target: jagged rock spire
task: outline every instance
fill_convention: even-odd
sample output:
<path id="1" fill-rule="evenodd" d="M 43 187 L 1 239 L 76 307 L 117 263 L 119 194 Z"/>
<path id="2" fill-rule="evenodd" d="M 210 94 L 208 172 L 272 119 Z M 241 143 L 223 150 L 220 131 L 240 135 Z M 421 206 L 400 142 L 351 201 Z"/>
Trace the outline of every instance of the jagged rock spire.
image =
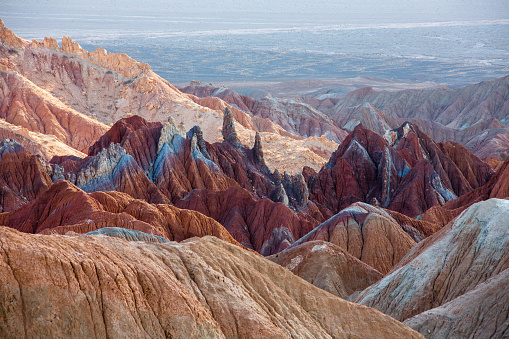
<path id="1" fill-rule="evenodd" d="M 302 174 L 298 173 L 293 176 L 285 172 L 282 180 L 282 184 L 289 195 L 294 198 L 298 205 L 303 206 L 307 205 L 309 198 L 309 190 L 307 186 L 306 182 Z"/>
<path id="2" fill-rule="evenodd" d="M 223 126 L 222 133 L 224 141 L 228 141 L 231 144 L 236 147 L 240 147 L 240 143 L 238 141 L 236 130 L 235 131 L 234 119 L 233 115 L 231 111 L 227 106 L 224 111 Z"/>
<path id="3" fill-rule="evenodd" d="M 177 127 L 173 118 L 174 117 L 170 117 L 167 122 L 163 123 L 163 127 L 161 130 L 161 134 L 158 143 L 158 147 L 157 151 L 158 155 L 165 143 L 167 144 L 171 144 L 173 137 L 178 134 L 182 136 L 181 133 Z"/>
<path id="4" fill-rule="evenodd" d="M 272 201 L 277 202 L 282 202 L 284 205 L 289 206 L 289 199 L 282 183 L 282 177 L 278 170 L 276 168 L 273 174 L 275 182 L 274 181 L 275 189 L 271 193 L 269 197 Z"/>
<path id="5" fill-rule="evenodd" d="M 281 183 L 282 179 L 282 175 L 280 173 L 277 168 L 274 171 L 273 175 L 275 180 L 275 185 L 279 185 L 277 184 Z"/>
<path id="6" fill-rule="evenodd" d="M 265 165 L 264 156 L 262 147 L 261 138 L 258 132 L 256 132 L 255 139 L 255 141 L 253 149 L 254 157 L 255 161 L 263 165 Z"/>
<path id="7" fill-rule="evenodd" d="M 203 133 L 200 127 L 200 126 L 195 125 L 192 129 L 191 128 L 187 134 L 187 137 L 191 139 L 192 139 L 194 135 L 196 138 L 196 145 L 199 150 L 207 159 L 211 159 L 210 155 L 207 148 L 203 137 Z"/>

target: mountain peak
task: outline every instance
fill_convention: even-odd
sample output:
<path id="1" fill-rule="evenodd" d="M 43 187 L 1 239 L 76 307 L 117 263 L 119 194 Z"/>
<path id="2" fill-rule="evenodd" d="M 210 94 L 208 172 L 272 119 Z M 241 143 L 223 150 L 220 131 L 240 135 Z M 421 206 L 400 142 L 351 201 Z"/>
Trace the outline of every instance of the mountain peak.
<path id="1" fill-rule="evenodd" d="M 5 26 L 3 21 L 4 20 L 0 19 L 0 42 L 6 46 L 10 48 L 19 50 L 23 50 L 28 42 L 25 40 L 19 37 L 11 30 Z"/>

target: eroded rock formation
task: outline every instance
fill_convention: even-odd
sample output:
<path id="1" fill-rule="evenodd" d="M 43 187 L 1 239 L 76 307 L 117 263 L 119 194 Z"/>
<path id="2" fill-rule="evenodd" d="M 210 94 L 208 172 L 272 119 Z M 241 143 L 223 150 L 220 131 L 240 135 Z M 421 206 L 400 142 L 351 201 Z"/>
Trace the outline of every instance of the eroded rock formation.
<path id="1" fill-rule="evenodd" d="M 124 193 L 114 191 L 106 192 L 96 192 L 88 194 L 65 180 L 60 180 L 31 202 L 14 211 L 0 214 L 0 224 L 8 226 L 27 233 L 64 234 L 68 232 L 85 233 L 97 230 L 106 227 L 119 227 L 136 230 L 163 237 L 169 240 L 181 241 L 194 236 L 212 235 L 238 245 L 226 229 L 216 221 L 195 211 L 182 210 L 171 205 L 153 205 L 141 200 L 135 199 Z"/>
<path id="2" fill-rule="evenodd" d="M 284 267 L 305 280 L 322 289 L 342 298 L 346 298 L 355 292 L 360 291 L 380 280 L 383 276 L 382 274 L 370 266 L 362 262 L 340 247 L 325 241 L 310 241 L 285 250 L 269 257 L 268 259 Z"/>
<path id="3" fill-rule="evenodd" d="M 416 243 L 412 238 L 388 213 L 383 210 L 364 203 L 355 203 L 321 224 L 292 245 L 294 247 L 309 241 L 320 240 L 330 242 L 340 247 L 356 258 L 369 265 L 384 274 L 390 271 L 407 253 Z"/>
<path id="4" fill-rule="evenodd" d="M 495 175 L 484 185 L 456 199 L 449 202 L 442 206 L 436 206 L 431 208 L 424 213 L 422 217 L 422 220 L 441 225 L 445 225 L 474 203 L 492 198 L 500 198 L 504 199 L 509 197 L 509 160 L 507 160 L 500 165 Z"/>
<path id="5" fill-rule="evenodd" d="M 420 323 L 437 309 L 437 314 L 465 308 L 461 312 L 465 312 L 473 300 L 466 296 L 476 299 L 483 294 L 489 293 L 490 285 L 507 276 L 504 272 L 509 268 L 509 229 L 506 222 L 509 211 L 509 200 L 491 199 L 473 205 L 439 232 L 421 242 L 411 250 L 385 278 L 362 292 L 357 301 L 362 304 L 374 307 L 395 318 L 402 321 L 414 316 L 421 319 L 411 322 L 421 329 Z M 450 314 L 452 324 L 456 323 L 462 327 L 455 330 L 471 333 L 477 329 L 485 328 L 492 333 L 507 333 L 507 312 L 500 314 L 501 318 L 495 323 L 490 322 L 494 319 L 493 311 L 482 305 L 477 311 L 479 315 L 475 324 L 456 322 L 454 313 Z M 436 330 L 440 334 L 454 329 L 437 327 L 425 328 Z M 500 311 L 506 307 L 505 303 L 496 303 L 491 305 Z M 506 293 L 501 293 L 501 298 L 507 298 Z M 492 293 L 499 293 L 493 288 Z M 431 310 L 427 315 L 422 313 Z M 441 318 L 435 318 L 439 323 Z"/>
<path id="6" fill-rule="evenodd" d="M 39 158 L 26 150 L 15 141 L 10 139 L 5 139 L 0 144 L 0 212 L 8 212 L 14 210 L 33 200 L 43 193 L 50 187 L 52 183 L 51 179 L 46 172 L 46 168 Z"/>
<path id="7" fill-rule="evenodd" d="M 218 221 L 243 245 L 265 255 L 276 253 L 289 246 L 314 228 L 317 222 L 308 215 L 301 213 L 296 213 L 282 203 L 274 202 L 266 198 L 260 199 L 241 187 L 233 187 L 225 191 L 195 190 L 191 192 L 182 200 L 177 203 L 178 207 L 197 211 L 213 218 Z"/>
<path id="8" fill-rule="evenodd" d="M 155 244 L 144 242 L 132 242 L 104 236 L 38 236 L 23 234 L 11 229 L 0 227 L 0 300 L 10 304 L 0 316 L 4 325 L 0 329 L 1 337 L 39 336 L 43 334 L 54 337 L 62 336 L 83 337 L 120 337 L 229 338 L 233 337 L 256 338 L 289 338 L 295 336 L 326 337 L 423 338 L 408 327 L 375 310 L 347 302 L 315 287 L 275 264 L 259 256 L 213 237 L 195 238 L 181 243 Z"/>
<path id="9" fill-rule="evenodd" d="M 406 123 L 399 128 L 388 132 L 382 137 L 359 124 L 332 156 L 326 166 L 318 173 L 308 168 L 304 168 L 303 173 L 309 188 L 310 200 L 316 202 L 324 215 L 331 216 L 356 201 L 370 202 L 376 200 L 383 207 L 414 217 L 419 216 L 432 206 L 442 206 L 447 202 L 469 192 L 483 184 L 492 176 L 493 172 L 489 165 L 483 162 L 459 145 L 457 151 L 454 144 L 437 144 L 414 125 Z"/>

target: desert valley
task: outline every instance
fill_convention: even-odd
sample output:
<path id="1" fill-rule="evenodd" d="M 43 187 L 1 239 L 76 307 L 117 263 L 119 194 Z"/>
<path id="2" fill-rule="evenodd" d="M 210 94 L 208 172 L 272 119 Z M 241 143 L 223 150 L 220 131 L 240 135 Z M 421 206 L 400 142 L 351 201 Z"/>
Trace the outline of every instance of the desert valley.
<path id="1" fill-rule="evenodd" d="M 242 91 L 198 81 L 176 86 L 153 71 L 151 65 L 102 49 L 88 51 L 70 37 L 27 41 L 0 22 L 0 338 L 488 338 L 509 338 L 509 75 L 455 87 L 438 86 L 392 89 L 360 86 L 348 92 L 330 85 L 292 97 L 275 96 L 261 90 Z"/>

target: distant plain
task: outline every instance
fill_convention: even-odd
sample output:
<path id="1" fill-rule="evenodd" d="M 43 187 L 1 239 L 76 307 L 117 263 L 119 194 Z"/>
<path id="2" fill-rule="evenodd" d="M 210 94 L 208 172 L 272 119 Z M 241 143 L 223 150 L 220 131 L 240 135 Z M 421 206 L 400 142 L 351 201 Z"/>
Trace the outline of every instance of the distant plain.
<path id="1" fill-rule="evenodd" d="M 36 8 L 7 8 L 0 16 L 15 33 L 24 38 L 42 40 L 46 35 L 60 39 L 64 35 L 69 36 L 87 50 L 103 48 L 111 52 L 125 53 L 137 60 L 151 65 L 154 71 L 172 83 L 181 86 L 195 80 L 216 85 L 232 84 L 236 87 L 243 87 L 241 83 L 251 83 L 253 87 L 269 88 L 271 83 L 280 81 L 327 80 L 331 84 L 339 82 L 349 90 L 364 85 L 358 79 L 366 79 L 365 84 L 372 82 L 396 82 L 396 89 L 407 83 L 409 87 L 448 85 L 453 87 L 509 75 L 509 18 L 468 18 L 464 20 L 421 20 L 413 18 L 384 18 L 373 23 L 353 17 L 291 15 L 283 16 L 276 14 L 255 15 L 248 13 L 215 13 L 211 16 L 204 13 L 159 13 L 155 10 L 146 13 L 120 12 L 116 14 L 100 13 L 96 11 L 55 11 L 42 15 Z"/>

